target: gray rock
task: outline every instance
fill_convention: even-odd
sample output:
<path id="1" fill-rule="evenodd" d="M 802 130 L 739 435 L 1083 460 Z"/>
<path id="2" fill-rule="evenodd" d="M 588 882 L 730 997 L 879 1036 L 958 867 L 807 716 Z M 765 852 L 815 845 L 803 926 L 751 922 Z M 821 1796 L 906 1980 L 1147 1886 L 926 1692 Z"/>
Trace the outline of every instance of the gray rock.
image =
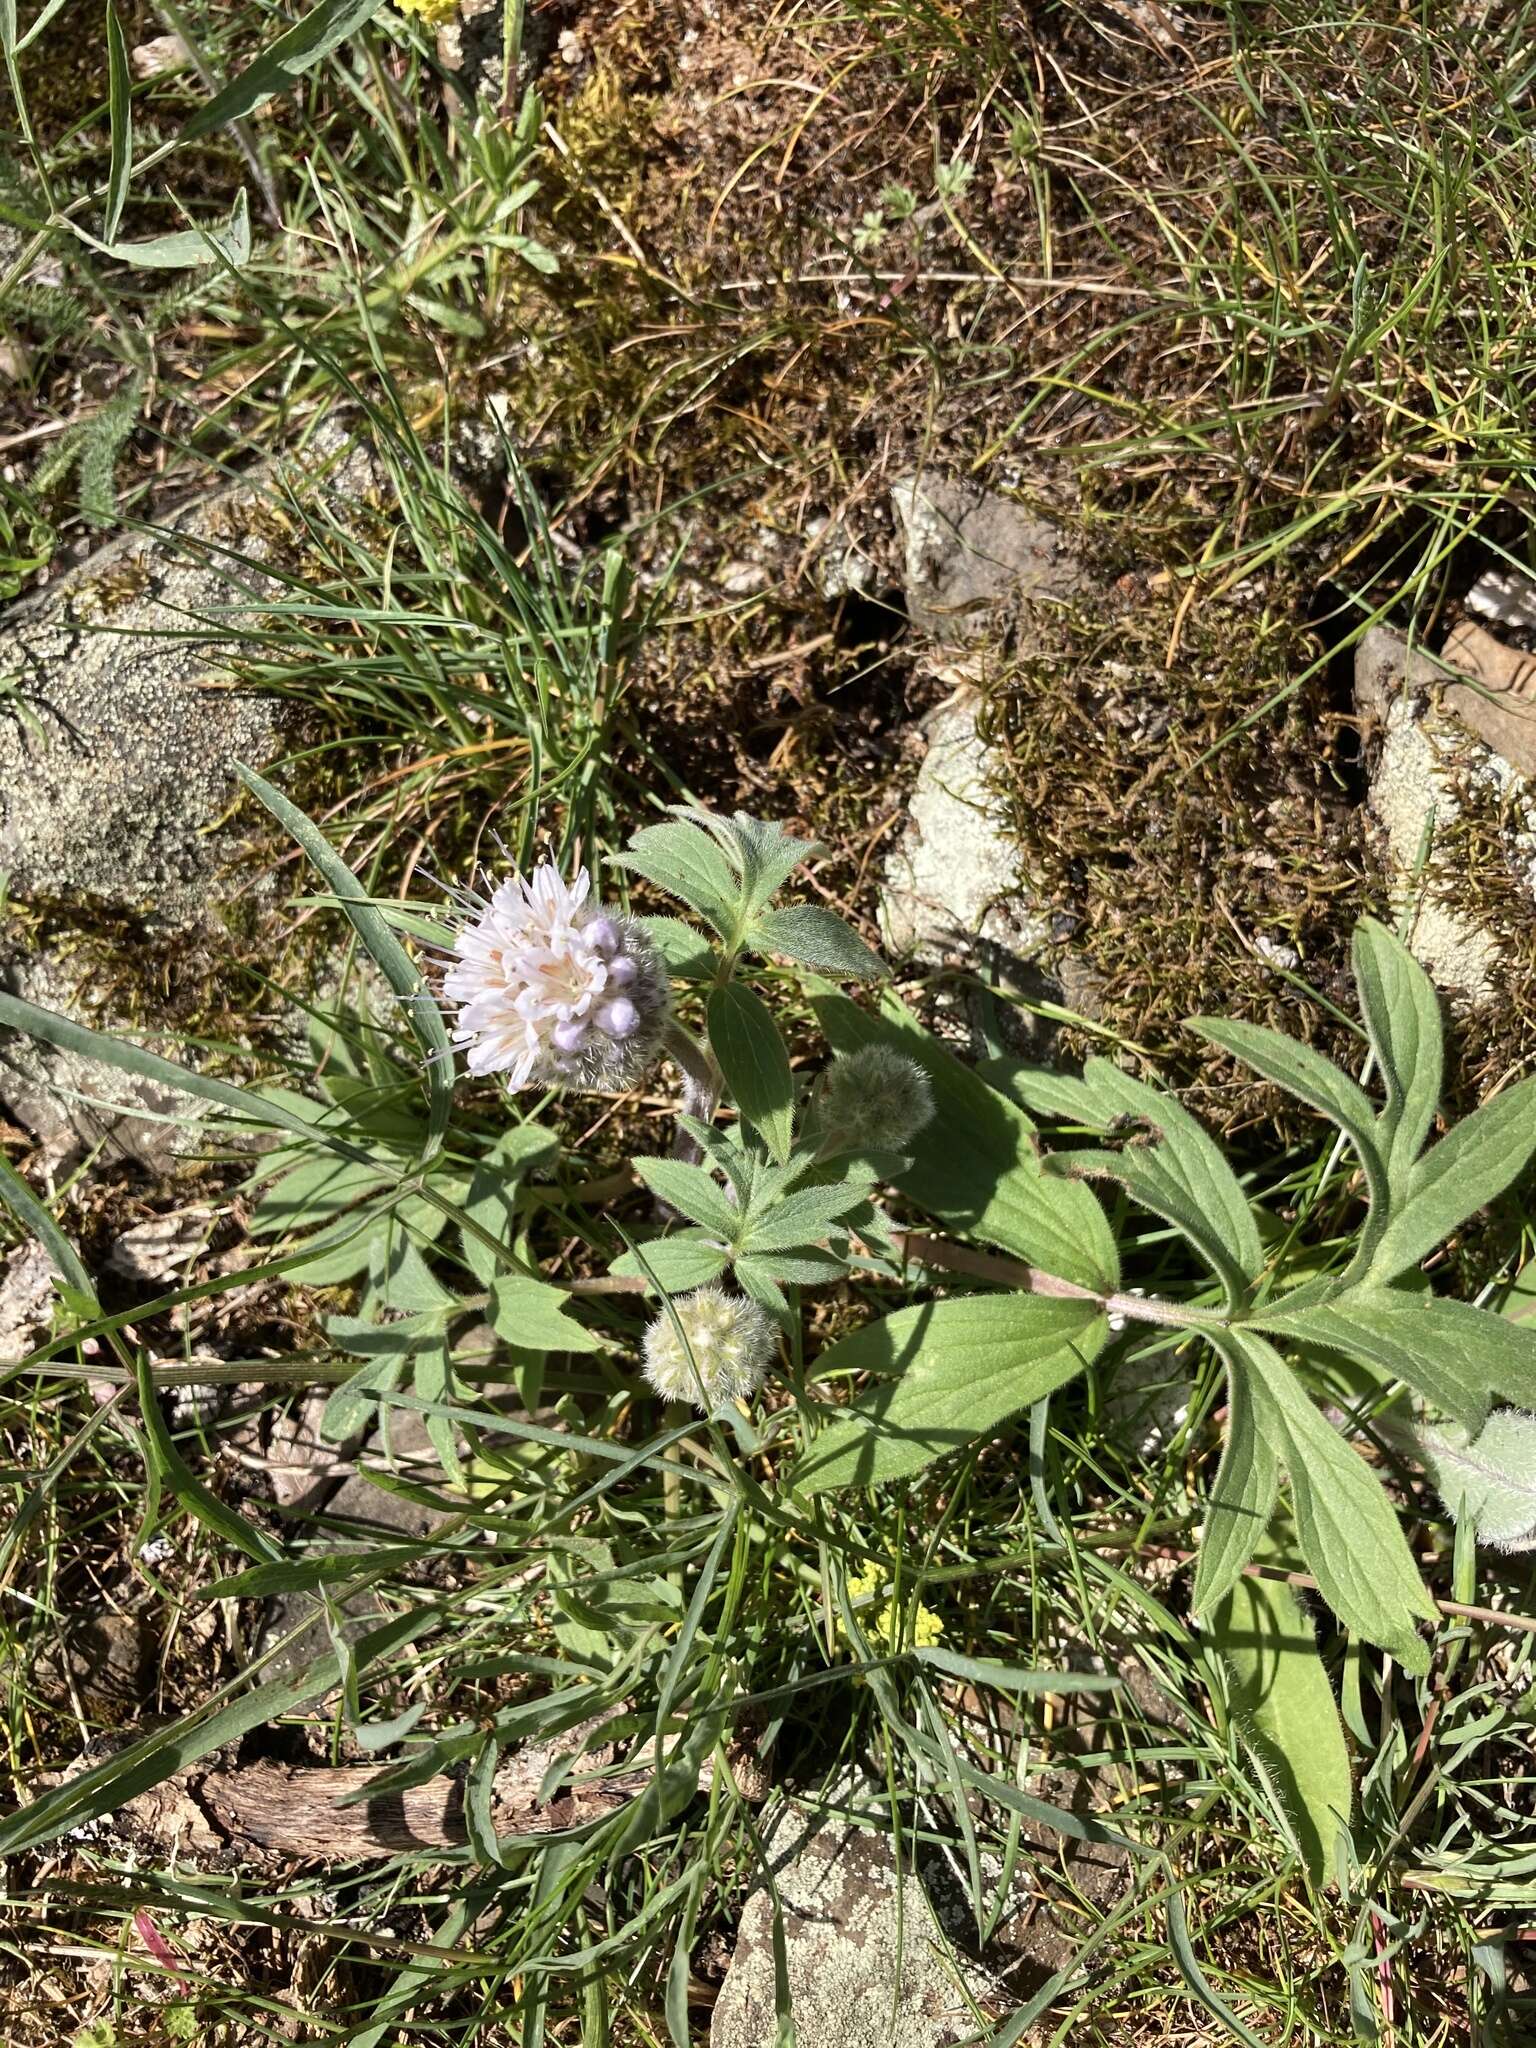
<path id="1" fill-rule="evenodd" d="M 13 895 L 86 903 L 140 916 L 152 930 L 192 929 L 204 923 L 226 848 L 211 830 L 230 800 L 232 759 L 260 766 L 274 754 L 280 733 L 278 702 L 230 688 L 227 641 L 216 623 L 258 603 L 277 587 L 262 569 L 274 550 L 260 516 L 272 479 L 266 474 L 203 498 L 160 533 L 121 536 L 9 613 L 0 631 L 0 856 Z M 318 439 L 301 471 L 302 486 L 342 500 L 361 491 L 373 473 L 369 457 L 337 433 Z"/>
<path id="2" fill-rule="evenodd" d="M 965 686 L 926 719 L 927 750 L 910 800 L 908 821 L 886 867 L 878 917 L 887 946 L 897 957 L 955 958 L 973 966 L 1002 954 L 1009 963 L 1026 964 L 1051 936 L 1049 922 L 1034 913 L 1023 894 L 1016 856 L 998 805 L 988 786 L 986 749 L 977 727 L 981 701 L 975 689 Z"/>
<path id="3" fill-rule="evenodd" d="M 1500 950 L 1496 937 L 1468 911 L 1425 892 L 1421 880 L 1426 847 L 1458 814 L 1460 806 L 1449 763 L 1453 751 L 1465 762 L 1470 748 L 1479 754 L 1472 771 L 1501 792 L 1524 790 L 1524 781 L 1506 760 L 1478 742 L 1434 700 L 1445 673 L 1439 663 L 1408 648 L 1396 635 L 1378 626 L 1363 636 L 1356 654 L 1355 689 L 1357 707 L 1380 728 L 1380 753 L 1367 800 L 1379 830 L 1382 855 L 1399 908 L 1413 912 L 1408 945 L 1439 988 L 1460 1004 L 1473 1008 L 1493 995 Z M 1511 860 L 1536 898 L 1536 816 L 1527 811 L 1531 822 L 1510 847 Z"/>
<path id="4" fill-rule="evenodd" d="M 0 1364 L 17 1360 L 31 1350 L 45 1335 L 51 1318 L 54 1274 L 52 1264 L 39 1241 L 29 1239 L 14 1247 L 0 1266 Z"/>
<path id="5" fill-rule="evenodd" d="M 227 641 L 218 628 L 277 589 L 262 567 L 275 551 L 261 514 L 277 483 L 342 503 L 357 499 L 381 474 L 372 456 L 336 422 L 314 438 L 301 466 L 262 474 L 201 500 L 160 533 L 122 536 L 9 612 L 0 626 L 0 866 L 12 898 L 50 904 L 116 923 L 166 942 L 217 931 L 211 913 L 231 848 L 216 828 L 231 799 L 235 758 L 261 767 L 280 744 L 280 702 L 229 688 Z M 9 1036 L 0 1047 L 0 1102 L 58 1159 L 95 1144 L 158 1171 L 189 1146 L 176 1117 L 196 1129 L 196 1105 L 163 1088 Z M 105 1032 L 120 1031 L 129 1020 L 94 1000 L 88 937 L 65 958 L 33 950 L 0 931 L 0 988 Z"/>
<path id="6" fill-rule="evenodd" d="M 890 495 L 905 545 L 904 574 L 908 612 L 913 624 L 936 640 L 953 645 L 975 640 L 1006 619 L 1009 608 L 1022 600 L 1064 600 L 1083 589 L 1082 569 L 1057 527 L 1008 500 L 971 486 L 924 473 L 894 483 Z"/>
<path id="7" fill-rule="evenodd" d="M 783 1914 L 787 1967 L 798 2048 L 950 2048 L 987 2039 L 996 2026 L 996 1986 L 977 1965 L 960 1963 L 949 1946 L 921 1881 L 898 1872 L 887 1835 L 789 1809 L 769 1835 L 768 1850 Z M 711 2021 L 710 2048 L 771 2048 L 777 2037 L 772 1900 L 765 1886 L 750 1894 L 739 1925 L 736 1949 Z M 981 2007 L 992 2001 L 992 2018 Z"/>
<path id="8" fill-rule="evenodd" d="M 42 1145 L 46 1159 L 55 1166 L 99 1145 L 104 1158 L 133 1160 L 152 1173 L 162 1172 L 195 1146 L 200 1114 L 195 1100 L 154 1081 L 110 1070 L 76 1054 L 51 1048 L 15 1033 L 0 1034 L 0 1104 Z M 111 1031 L 122 1020 L 96 1012 L 77 975 L 44 956 L 0 960 L 0 988 L 40 1007 L 67 1015 L 93 1028 Z M 151 1047 L 171 1054 L 172 1046 Z"/>

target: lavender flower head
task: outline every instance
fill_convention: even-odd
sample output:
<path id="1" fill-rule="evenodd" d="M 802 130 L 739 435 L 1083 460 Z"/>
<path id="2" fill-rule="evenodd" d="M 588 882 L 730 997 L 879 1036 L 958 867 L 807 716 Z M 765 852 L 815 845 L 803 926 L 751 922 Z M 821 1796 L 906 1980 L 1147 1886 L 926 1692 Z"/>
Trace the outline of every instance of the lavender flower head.
<path id="1" fill-rule="evenodd" d="M 457 1011 L 451 1035 L 473 1075 L 504 1074 L 509 1088 L 562 1086 L 618 1092 L 636 1085 L 656 1060 L 669 1011 L 669 982 L 661 958 L 637 921 L 592 900 L 590 877 L 580 868 L 568 883 L 549 862 L 541 862 L 527 879 L 516 872 L 499 884 L 489 898 L 463 897 L 463 917 L 442 984 L 443 1000 Z"/>

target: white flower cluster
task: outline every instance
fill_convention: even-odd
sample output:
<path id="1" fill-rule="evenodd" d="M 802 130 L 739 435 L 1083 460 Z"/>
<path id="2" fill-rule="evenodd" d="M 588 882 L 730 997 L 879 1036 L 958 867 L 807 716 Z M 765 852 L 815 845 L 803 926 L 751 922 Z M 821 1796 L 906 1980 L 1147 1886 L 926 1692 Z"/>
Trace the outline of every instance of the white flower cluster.
<path id="1" fill-rule="evenodd" d="M 658 955 L 637 922 L 591 901 L 590 876 L 581 868 L 569 883 L 546 861 L 527 878 L 515 873 L 499 884 L 489 899 L 469 898 L 442 986 L 444 1000 L 457 1010 L 452 1036 L 473 1075 L 505 1074 L 509 1088 L 558 1085 L 617 1091 L 635 1085 L 656 1057 L 668 1010 L 668 981 Z"/>
<path id="2" fill-rule="evenodd" d="M 709 1413 L 726 1401 L 750 1399 L 764 1380 L 775 1349 L 776 1337 L 772 1319 L 760 1305 L 711 1283 L 672 1301 L 651 1323 L 645 1336 L 645 1375 L 653 1390 L 666 1401 L 690 1401 Z"/>

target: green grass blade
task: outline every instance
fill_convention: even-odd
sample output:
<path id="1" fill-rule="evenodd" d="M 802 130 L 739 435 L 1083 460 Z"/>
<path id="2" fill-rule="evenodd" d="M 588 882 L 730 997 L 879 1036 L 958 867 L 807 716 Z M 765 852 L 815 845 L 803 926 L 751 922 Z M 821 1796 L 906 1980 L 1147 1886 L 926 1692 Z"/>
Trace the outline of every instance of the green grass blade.
<path id="1" fill-rule="evenodd" d="M 311 820 L 259 774 L 237 764 L 240 779 L 295 839 L 330 886 L 367 952 L 402 1002 L 409 1027 L 425 1057 L 429 1092 L 429 1135 L 424 1157 L 429 1158 L 439 1149 L 447 1129 L 453 1090 L 452 1052 L 442 1016 L 421 974 L 368 893 Z"/>

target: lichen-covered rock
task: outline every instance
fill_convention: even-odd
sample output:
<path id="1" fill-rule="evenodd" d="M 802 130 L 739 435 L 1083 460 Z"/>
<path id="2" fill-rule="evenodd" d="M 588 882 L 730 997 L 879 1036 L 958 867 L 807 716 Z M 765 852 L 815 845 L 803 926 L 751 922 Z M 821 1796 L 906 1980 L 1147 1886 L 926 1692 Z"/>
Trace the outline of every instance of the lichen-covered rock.
<path id="1" fill-rule="evenodd" d="M 948 2048 L 988 2038 L 999 2011 L 992 1980 L 976 1964 L 963 1964 L 948 1944 L 921 1881 L 898 1872 L 888 1836 L 837 1820 L 792 1813 L 786 1813 L 769 1837 L 768 1848 L 783 1915 L 788 1976 L 798 2048 Z M 710 2048 L 771 2048 L 777 2036 L 772 1900 L 765 1886 L 749 1895 L 738 1930 L 736 1949 L 711 2021 Z"/>
<path id="2" fill-rule="evenodd" d="M 987 781 L 987 751 L 977 726 L 981 700 L 974 689 L 964 687 L 925 721 L 927 749 L 908 807 L 908 821 L 887 864 L 879 917 L 886 942 L 894 956 L 974 955 L 980 940 L 1025 953 L 1043 944 L 1049 930 L 1019 904 L 1021 886 L 1014 849 Z"/>
<path id="3" fill-rule="evenodd" d="M 187 1132 L 197 1129 L 198 1107 L 193 1099 L 147 1078 L 130 1075 L 10 1032 L 0 1032 L 0 1105 L 35 1138 L 55 1167 L 99 1146 L 103 1158 L 131 1160 L 153 1173 L 165 1170 L 188 1149 Z M 0 959 L 0 988 L 41 1008 L 69 1016 L 93 1028 L 112 1030 L 120 1020 L 97 1013 L 75 975 L 60 963 L 38 954 Z M 171 1045 L 155 1045 L 153 1049 L 171 1054 Z"/>
<path id="4" fill-rule="evenodd" d="M 1355 693 L 1358 708 L 1379 732 L 1380 750 L 1367 801 L 1381 835 L 1381 851 L 1398 906 L 1408 919 L 1407 943 L 1438 987 L 1464 1007 L 1473 1008 L 1494 995 L 1501 944 L 1470 901 L 1462 903 L 1441 872 L 1429 887 L 1425 872 L 1462 810 L 1457 778 L 1473 773 L 1488 790 L 1523 802 L 1524 780 L 1506 759 L 1476 740 L 1444 703 L 1445 668 L 1383 628 L 1373 628 L 1362 638 L 1356 654 Z M 1505 851 L 1536 908 L 1536 811 L 1526 804 L 1527 824 Z"/>
<path id="5" fill-rule="evenodd" d="M 149 929 L 188 929 L 203 922 L 224 851 L 213 829 L 230 802 L 232 759 L 263 765 L 279 744 L 278 701 L 232 688 L 222 624 L 275 588 L 261 568 L 273 544 L 262 532 L 263 479 L 218 492 L 185 512 L 163 533 L 121 536 L 5 616 L 0 631 L 0 861 L 13 896 L 93 905 L 138 915 Z M 312 487 L 337 493 L 355 492 L 368 472 L 367 457 L 337 440 L 307 473 Z"/>

